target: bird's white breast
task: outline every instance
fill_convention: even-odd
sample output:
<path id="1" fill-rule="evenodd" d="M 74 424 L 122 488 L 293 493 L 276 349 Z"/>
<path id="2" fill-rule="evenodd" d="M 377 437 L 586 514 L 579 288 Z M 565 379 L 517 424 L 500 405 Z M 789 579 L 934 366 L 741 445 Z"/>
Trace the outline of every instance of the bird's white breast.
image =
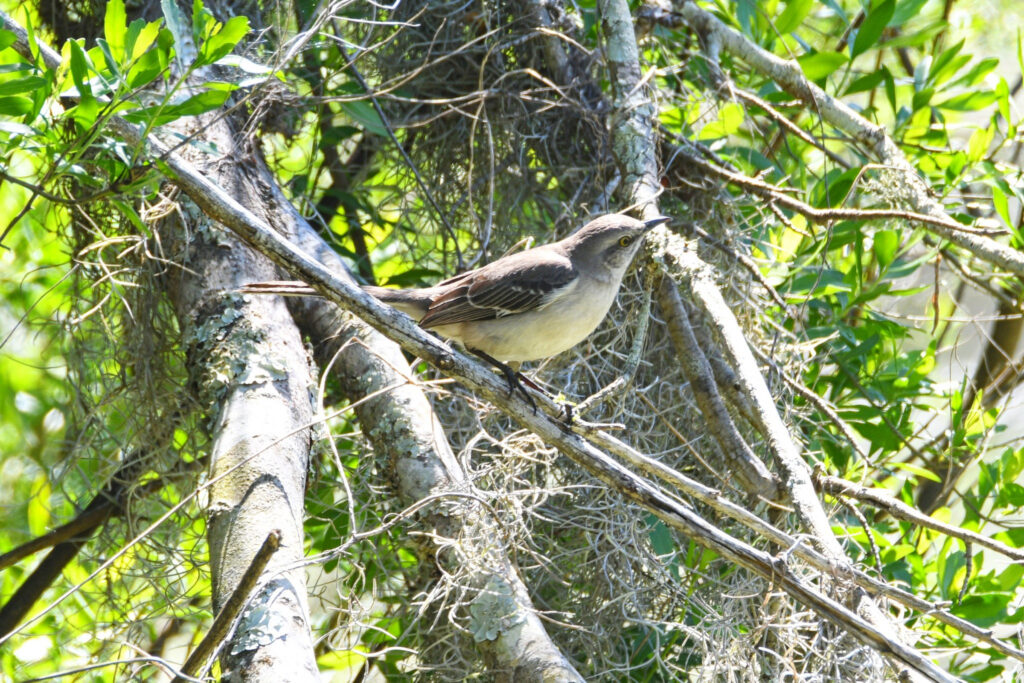
<path id="1" fill-rule="evenodd" d="M 586 283 L 576 280 L 542 308 L 528 312 L 490 320 L 441 326 L 435 328 L 441 335 L 459 341 L 468 347 L 480 350 L 501 361 L 510 362 L 531 361 L 556 355 L 578 344 L 593 332 L 605 317 L 618 291 L 618 282 L 591 281 Z M 580 288 L 587 293 L 586 298 L 580 298 L 579 293 Z"/>

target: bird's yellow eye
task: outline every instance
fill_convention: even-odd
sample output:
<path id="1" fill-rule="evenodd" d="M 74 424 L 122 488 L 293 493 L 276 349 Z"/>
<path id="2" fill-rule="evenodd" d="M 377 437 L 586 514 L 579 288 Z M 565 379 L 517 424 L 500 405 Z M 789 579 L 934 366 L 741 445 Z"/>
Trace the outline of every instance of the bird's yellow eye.
<path id="1" fill-rule="evenodd" d="M 618 242 L 619 246 L 623 247 L 627 247 L 631 244 L 633 240 L 632 236 L 627 235 L 620 238 Z"/>

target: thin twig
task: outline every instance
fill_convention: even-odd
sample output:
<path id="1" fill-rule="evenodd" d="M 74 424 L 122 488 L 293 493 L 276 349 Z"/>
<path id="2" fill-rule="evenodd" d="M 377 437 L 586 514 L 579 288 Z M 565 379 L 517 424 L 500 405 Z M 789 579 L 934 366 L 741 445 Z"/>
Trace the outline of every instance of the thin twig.
<path id="1" fill-rule="evenodd" d="M 240 579 L 238 584 L 215 618 L 209 630 L 193 650 L 181 668 L 181 673 L 187 676 L 194 676 L 202 669 L 210 657 L 228 636 L 232 625 L 249 600 L 250 596 L 269 562 L 280 546 L 281 534 L 280 530 L 273 530 L 268 535 Z M 178 674 L 171 683 L 185 683 L 185 678 Z"/>
<path id="2" fill-rule="evenodd" d="M 815 471 L 815 481 L 824 491 L 857 499 L 870 504 L 885 511 L 892 516 L 961 540 L 967 543 L 974 543 L 999 553 L 1020 562 L 1024 562 L 1024 549 L 1014 548 L 998 541 L 961 527 L 954 526 L 937 520 L 884 492 L 867 488 L 846 480 Z"/>
<path id="3" fill-rule="evenodd" d="M 992 229 L 976 228 L 964 225 L 945 215 L 937 216 L 911 211 L 895 209 L 873 209 L 817 208 L 785 194 L 784 189 L 721 167 L 706 161 L 678 146 L 673 152 L 673 159 L 683 161 L 720 178 L 750 191 L 760 196 L 768 198 L 779 205 L 803 215 L 814 223 L 823 224 L 843 220 L 866 221 L 871 220 L 894 219 L 905 220 L 935 227 L 940 227 L 948 231 L 960 232 L 980 236 L 996 236 L 1006 234 L 1006 229 Z"/>

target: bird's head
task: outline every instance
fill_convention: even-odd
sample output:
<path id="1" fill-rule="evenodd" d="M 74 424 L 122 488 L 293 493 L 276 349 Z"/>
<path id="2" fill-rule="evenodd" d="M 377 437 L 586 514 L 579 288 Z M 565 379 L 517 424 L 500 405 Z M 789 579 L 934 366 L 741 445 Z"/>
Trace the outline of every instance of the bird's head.
<path id="1" fill-rule="evenodd" d="M 670 220 L 667 216 L 643 221 L 619 214 L 610 214 L 595 218 L 565 240 L 566 247 L 575 255 L 592 263 L 602 264 L 618 275 L 624 272 L 641 245 L 644 235 L 654 227 Z"/>

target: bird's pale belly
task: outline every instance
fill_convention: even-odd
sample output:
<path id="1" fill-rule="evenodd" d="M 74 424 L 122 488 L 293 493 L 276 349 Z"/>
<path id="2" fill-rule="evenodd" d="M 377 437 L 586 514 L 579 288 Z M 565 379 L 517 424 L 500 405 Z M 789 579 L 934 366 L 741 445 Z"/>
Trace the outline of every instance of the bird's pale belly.
<path id="1" fill-rule="evenodd" d="M 571 301 L 555 301 L 543 309 L 485 321 L 476 321 L 470 324 L 458 324 L 439 326 L 434 329 L 443 336 L 460 342 L 470 348 L 482 351 L 501 361 L 508 362 L 532 361 L 556 355 L 578 344 L 593 332 L 606 315 L 616 292 L 613 288 L 609 297 L 600 297 L 581 306 L 578 298 Z"/>

